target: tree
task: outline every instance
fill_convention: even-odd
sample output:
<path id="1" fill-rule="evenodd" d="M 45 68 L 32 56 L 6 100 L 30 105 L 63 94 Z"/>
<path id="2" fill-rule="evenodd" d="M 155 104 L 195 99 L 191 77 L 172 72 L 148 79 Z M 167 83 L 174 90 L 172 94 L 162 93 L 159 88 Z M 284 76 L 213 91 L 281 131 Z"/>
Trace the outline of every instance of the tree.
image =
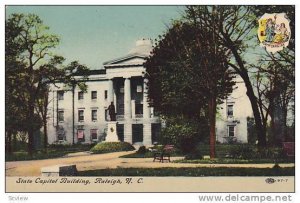
<path id="1" fill-rule="evenodd" d="M 47 33 L 50 27 L 45 26 L 42 21 L 37 15 L 31 14 L 26 15 L 24 14 L 12 14 L 6 21 L 6 39 L 13 47 L 13 49 L 6 49 L 6 62 L 9 63 L 11 54 L 13 57 L 15 62 L 14 66 L 21 75 L 19 75 L 22 81 L 24 81 L 23 86 L 15 86 L 18 84 L 12 84 L 12 86 L 15 90 L 21 87 L 20 92 L 24 92 L 24 98 L 23 103 L 25 111 L 21 111 L 26 114 L 25 116 L 26 120 L 31 122 L 25 122 L 26 131 L 28 132 L 28 153 L 32 155 L 34 148 L 34 131 L 40 128 L 41 123 L 39 117 L 35 111 L 36 101 L 41 94 L 45 80 L 49 75 L 42 74 L 43 71 L 47 66 L 55 61 L 51 50 L 57 46 L 59 42 L 59 40 L 57 36 Z M 5 112 L 9 115 L 11 115 L 15 112 Z M 13 32 L 13 38 L 8 36 Z M 13 94 L 9 91 L 6 95 L 8 99 L 8 94 Z M 20 105 L 20 103 L 16 103 L 16 107 Z M 59 65 L 57 64 L 52 64 L 52 66 Z M 55 62 L 59 63 L 62 61 L 57 61 Z"/>
<path id="2" fill-rule="evenodd" d="M 152 56 L 146 61 L 145 65 L 149 81 L 149 95 L 153 106 L 157 108 L 162 114 L 171 115 L 185 115 L 189 117 L 199 117 L 203 110 L 207 109 L 208 113 L 208 120 L 210 128 L 210 154 L 211 158 L 215 158 L 215 144 L 216 138 L 215 133 L 216 111 L 217 103 L 220 103 L 232 90 L 232 74 L 228 71 L 227 60 L 227 50 L 219 43 L 218 39 L 214 37 L 214 33 L 204 27 L 199 27 L 187 22 L 175 22 L 173 26 L 169 29 L 165 35 L 161 37 L 153 51 Z"/>
<path id="3" fill-rule="evenodd" d="M 6 85 L 5 94 L 5 116 L 6 130 L 5 128 L 6 136 L 6 150 L 8 153 L 12 153 L 12 137 L 15 136 L 18 130 L 24 131 L 25 129 L 22 124 L 27 120 L 25 104 L 27 103 L 27 99 L 26 92 L 20 91 L 22 88 L 26 88 L 26 82 L 22 76 L 25 74 L 25 65 L 22 61 L 18 60 L 17 56 L 25 50 L 21 45 L 16 42 L 20 28 L 16 26 L 15 22 L 12 20 L 10 21 L 6 21 L 5 28 L 5 87 Z"/>
<path id="4" fill-rule="evenodd" d="M 227 47 L 232 55 L 232 60 L 228 64 L 240 75 L 244 82 L 247 89 L 247 93 L 253 112 L 258 139 L 258 145 L 261 147 L 266 146 L 266 132 L 258 103 L 258 99 L 252 85 L 251 76 L 249 69 L 252 62 L 251 60 L 245 61 L 246 57 L 245 56 L 248 50 L 247 48 L 252 46 L 256 42 L 252 40 L 256 37 L 257 18 L 262 15 L 261 11 L 271 13 L 279 11 L 284 11 L 291 16 L 291 26 L 294 27 L 294 6 L 213 6 L 188 6 L 185 13 L 185 18 L 189 21 L 200 27 L 205 27 L 213 31 L 215 35 L 221 42 L 223 46 Z M 286 62 L 294 63 L 294 53 L 287 54 L 283 52 L 278 52 L 282 59 Z M 294 36 L 294 31 L 292 31 L 292 36 Z M 218 29 L 214 29 L 217 25 Z M 293 42 L 290 46 L 293 47 Z M 291 48 L 291 49 L 293 53 L 293 48 Z"/>
<path id="5" fill-rule="evenodd" d="M 256 71 L 253 75 L 253 85 L 256 89 L 258 101 L 259 108 L 261 115 L 263 119 L 263 126 L 266 131 L 268 125 L 269 117 L 271 118 L 271 133 L 269 143 L 280 145 L 284 141 L 288 141 L 290 136 L 288 136 L 288 120 L 288 112 L 292 110 L 290 108 L 294 102 L 294 94 L 295 92 L 293 80 L 293 76 L 294 72 L 292 67 L 286 64 L 287 65 L 282 66 L 278 63 L 274 63 L 274 61 L 267 61 L 263 60 L 256 65 L 253 65 Z"/>
<path id="6" fill-rule="evenodd" d="M 38 77 L 42 78 L 41 87 L 39 94 L 37 95 L 36 102 L 35 110 L 37 111 L 40 116 L 42 120 L 43 126 L 44 141 L 43 146 L 44 144 L 44 150 L 47 151 L 48 141 L 48 133 L 47 128 L 48 116 L 47 118 L 48 110 L 48 106 L 51 101 L 49 101 L 49 85 L 54 83 L 59 79 L 65 78 L 65 71 L 63 67 L 57 67 L 64 62 L 64 58 L 60 56 L 54 56 L 49 62 L 49 63 L 44 65 L 40 67 L 40 71 L 38 72 L 39 76 Z"/>
<path id="7" fill-rule="evenodd" d="M 266 146 L 266 133 L 263 127 L 262 120 L 257 102 L 257 98 L 253 89 L 251 81 L 248 72 L 247 62 L 242 58 L 248 45 L 244 42 L 250 41 L 255 35 L 250 34 L 254 28 L 253 22 L 255 18 L 249 6 L 215 6 L 213 10 L 212 6 L 188 6 L 186 10 L 186 19 L 192 21 L 196 26 L 205 27 L 215 33 L 216 38 L 218 38 L 223 46 L 227 47 L 232 56 L 232 60 L 228 63 L 243 80 L 247 89 L 247 95 L 251 104 L 254 116 L 258 138 L 258 146 Z M 218 30 L 214 28 L 218 26 Z"/>
<path id="8" fill-rule="evenodd" d="M 265 100 L 270 107 L 269 113 L 271 118 L 271 123 L 272 137 L 276 144 L 281 144 L 282 141 L 287 141 L 291 138 L 288 132 L 288 115 L 291 111 L 292 122 L 294 123 L 295 116 L 294 115 L 295 85 L 295 7 L 290 5 L 285 5 L 281 6 L 256 6 L 252 7 L 253 12 L 258 18 L 265 13 L 285 13 L 290 22 L 291 35 L 288 47 L 274 54 L 266 51 L 262 55 L 259 64 L 254 66 L 259 72 L 263 72 L 265 76 L 263 79 L 269 81 L 270 86 L 268 87 L 268 91 L 265 91 L 266 95 L 262 94 L 266 98 Z M 258 92 L 262 92 L 259 88 Z"/>
<path id="9" fill-rule="evenodd" d="M 84 65 L 80 64 L 78 61 L 74 61 L 65 67 L 65 71 L 66 73 L 64 79 L 61 80 L 68 86 L 71 87 L 72 95 L 72 134 L 73 136 L 72 143 L 75 144 L 75 111 L 74 107 L 75 107 L 74 103 L 75 99 L 74 100 L 75 90 L 77 86 L 81 91 L 87 92 L 87 86 L 85 82 L 87 81 L 88 77 L 88 68 Z"/>

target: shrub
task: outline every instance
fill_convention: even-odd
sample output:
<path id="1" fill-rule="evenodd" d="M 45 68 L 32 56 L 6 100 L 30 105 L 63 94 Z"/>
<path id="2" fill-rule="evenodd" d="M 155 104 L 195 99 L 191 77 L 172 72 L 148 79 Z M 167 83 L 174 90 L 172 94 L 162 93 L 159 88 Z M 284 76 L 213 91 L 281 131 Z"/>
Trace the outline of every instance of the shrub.
<path id="1" fill-rule="evenodd" d="M 186 161 L 187 160 L 202 159 L 204 155 L 208 154 L 204 152 L 206 151 L 203 150 L 203 144 L 197 144 L 193 151 L 192 151 L 185 156 Z"/>
<path id="2" fill-rule="evenodd" d="M 284 153 L 282 148 L 271 147 L 260 149 L 257 146 L 253 145 L 243 144 L 245 145 L 237 145 L 237 147 L 233 148 L 231 148 L 230 153 L 230 154 L 233 158 L 244 159 L 272 159 L 276 160 L 277 159 L 281 159 L 285 158 L 285 153 Z"/>
<path id="3" fill-rule="evenodd" d="M 147 151 L 146 147 L 144 146 L 140 146 L 137 152 L 139 154 L 145 154 Z"/>
<path id="4" fill-rule="evenodd" d="M 237 147 L 231 148 L 229 152 L 230 157 L 237 159 L 254 159 L 256 156 L 255 146 L 244 144 L 246 145 L 237 145 Z"/>
<path id="5" fill-rule="evenodd" d="M 129 143 L 125 142 L 102 142 L 100 143 L 99 143 L 89 150 L 92 152 L 97 154 L 113 152 L 126 151 L 131 151 L 136 149 Z"/>
<path id="6" fill-rule="evenodd" d="M 257 158 L 263 159 L 267 158 L 276 160 L 277 159 L 281 159 L 286 158 L 286 154 L 284 153 L 283 148 L 277 147 L 271 147 L 267 148 L 258 150 L 257 148 Z"/>
<path id="7" fill-rule="evenodd" d="M 203 157 L 203 155 L 198 151 L 196 152 L 192 152 L 186 155 L 185 158 L 187 160 L 193 160 L 198 159 L 196 160 L 204 158 Z"/>
<path id="8" fill-rule="evenodd" d="M 161 135 L 162 137 L 162 143 L 165 144 L 172 144 L 174 145 L 184 153 L 192 153 L 195 149 L 197 144 L 200 140 L 204 138 L 204 135 L 206 135 L 207 125 L 206 127 L 205 122 L 201 122 L 195 119 L 189 119 L 182 117 L 168 117 L 170 118 L 165 118 L 166 122 L 166 127 L 162 129 Z"/>

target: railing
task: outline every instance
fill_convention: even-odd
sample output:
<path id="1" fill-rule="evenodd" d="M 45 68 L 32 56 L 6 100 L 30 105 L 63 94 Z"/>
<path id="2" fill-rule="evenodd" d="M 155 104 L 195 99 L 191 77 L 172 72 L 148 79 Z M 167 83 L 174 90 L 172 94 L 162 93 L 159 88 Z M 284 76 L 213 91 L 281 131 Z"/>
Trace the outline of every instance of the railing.
<path id="1" fill-rule="evenodd" d="M 136 113 L 135 118 L 143 118 L 143 114 L 137 114 Z"/>
<path id="2" fill-rule="evenodd" d="M 116 115 L 116 121 L 123 121 L 125 120 L 124 115 Z M 160 118 L 158 117 L 152 117 L 150 118 L 151 122 L 155 122 L 156 123 L 160 122 Z M 137 120 L 143 119 L 143 114 L 136 114 L 134 118 L 131 119 L 139 119 Z M 110 117 L 108 116 L 106 119 L 106 121 L 110 121 Z"/>
<path id="3" fill-rule="evenodd" d="M 116 115 L 116 120 L 119 121 L 123 121 L 124 119 L 124 115 Z"/>
<path id="4" fill-rule="evenodd" d="M 232 144 L 237 142 L 237 137 L 231 136 L 224 136 L 223 138 L 225 142 L 225 143 Z"/>

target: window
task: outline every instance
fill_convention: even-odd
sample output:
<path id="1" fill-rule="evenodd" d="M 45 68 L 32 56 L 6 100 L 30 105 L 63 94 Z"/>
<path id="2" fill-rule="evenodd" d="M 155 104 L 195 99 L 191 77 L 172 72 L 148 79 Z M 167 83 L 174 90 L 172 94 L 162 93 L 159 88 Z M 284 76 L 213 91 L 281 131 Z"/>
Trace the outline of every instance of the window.
<path id="1" fill-rule="evenodd" d="M 59 110 L 58 113 L 58 120 L 59 122 L 63 122 L 64 120 L 64 111 L 63 110 Z"/>
<path id="2" fill-rule="evenodd" d="M 105 95 L 105 99 L 109 98 L 108 97 L 108 92 L 109 91 L 105 90 L 104 95 Z"/>
<path id="3" fill-rule="evenodd" d="M 91 94 L 91 99 L 97 99 L 97 91 L 92 91 Z"/>
<path id="4" fill-rule="evenodd" d="M 97 129 L 91 129 L 90 132 L 90 136 L 92 140 L 97 140 L 98 139 L 97 136 Z"/>
<path id="5" fill-rule="evenodd" d="M 227 115 L 228 117 L 232 117 L 233 115 L 233 105 L 227 105 Z"/>
<path id="6" fill-rule="evenodd" d="M 92 110 L 91 114 L 92 118 L 92 121 L 97 121 L 97 110 Z"/>
<path id="7" fill-rule="evenodd" d="M 79 122 L 83 122 L 84 120 L 84 110 L 78 110 L 78 120 Z"/>
<path id="8" fill-rule="evenodd" d="M 78 129 L 77 132 L 77 138 L 79 142 L 84 142 L 85 141 L 84 136 L 84 129 Z"/>
<path id="9" fill-rule="evenodd" d="M 139 103 L 136 103 L 135 106 L 135 113 L 138 114 L 143 114 L 143 104 Z"/>
<path id="10" fill-rule="evenodd" d="M 141 93 L 143 89 L 142 86 L 143 85 L 137 85 L 137 87 L 136 91 L 139 93 Z"/>
<path id="11" fill-rule="evenodd" d="M 58 100 L 64 100 L 64 91 L 57 91 L 57 96 Z"/>
<path id="12" fill-rule="evenodd" d="M 235 133 L 234 130 L 235 126 L 228 126 L 228 136 L 230 137 L 234 137 Z"/>
<path id="13" fill-rule="evenodd" d="M 81 91 L 79 92 L 78 93 L 78 100 L 83 100 L 84 98 L 84 93 L 85 92 Z"/>
<path id="14" fill-rule="evenodd" d="M 62 141 L 65 140 L 65 132 L 63 126 L 57 126 L 57 130 L 56 128 L 57 132 L 57 137 L 58 141 Z"/>

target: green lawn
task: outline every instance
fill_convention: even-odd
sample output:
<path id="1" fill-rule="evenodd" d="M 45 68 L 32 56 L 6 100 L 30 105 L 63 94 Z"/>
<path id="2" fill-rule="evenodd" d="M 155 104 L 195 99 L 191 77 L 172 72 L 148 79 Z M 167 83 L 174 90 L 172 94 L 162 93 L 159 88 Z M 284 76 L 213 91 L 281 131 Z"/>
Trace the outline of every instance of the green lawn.
<path id="1" fill-rule="evenodd" d="M 78 176 L 157 176 L 161 177 L 168 176 L 189 176 L 193 177 L 210 176 L 295 176 L 295 167 L 283 168 L 228 168 L 224 167 L 212 168 L 204 167 L 202 168 L 129 168 L 103 169 L 83 171 L 78 171 Z"/>
<path id="2" fill-rule="evenodd" d="M 154 152 L 149 152 L 149 151 L 144 154 L 136 152 L 135 152 L 131 154 L 120 156 L 120 158 L 153 158 L 154 154 Z M 172 157 L 177 156 L 185 156 L 182 153 L 178 152 L 173 152 L 175 153 L 171 153 L 171 157 L 174 156 Z"/>
<path id="3" fill-rule="evenodd" d="M 269 163 L 294 163 L 294 159 L 281 159 L 274 161 L 276 160 L 270 159 L 251 159 L 247 160 L 243 159 L 222 158 L 216 158 L 218 159 L 210 160 L 198 159 L 192 160 L 188 160 L 182 159 L 184 160 L 177 160 L 172 162 L 181 163 L 194 163 L 213 164 L 247 164 L 254 163 L 252 164 Z"/>
<path id="4" fill-rule="evenodd" d="M 216 154 L 217 158 L 214 160 L 201 159 L 203 155 L 209 155 L 209 144 L 202 144 L 197 146 L 197 154 L 192 154 L 186 155 L 177 150 L 170 155 L 173 156 L 180 156 L 186 159 L 174 161 L 180 163 L 204 163 L 227 164 L 236 164 L 259 163 L 293 163 L 295 162 L 293 158 L 285 157 L 281 155 L 277 148 L 268 148 L 265 154 L 259 154 L 257 151 L 255 146 L 244 144 L 216 144 Z M 122 158 L 153 158 L 153 152 L 147 151 L 145 154 L 136 152 L 126 155 L 120 157 Z"/>
<path id="5" fill-rule="evenodd" d="M 89 151 L 91 147 L 91 145 L 77 144 L 78 145 L 50 145 L 48 149 L 46 154 L 43 150 L 39 150 L 35 152 L 32 156 L 32 157 L 28 155 L 29 154 L 25 151 L 21 151 L 13 152 L 14 153 L 10 155 L 6 154 L 5 156 L 5 160 L 8 161 L 13 161 L 32 160 L 36 160 L 53 158 L 62 157 L 69 153 L 85 151 Z"/>

